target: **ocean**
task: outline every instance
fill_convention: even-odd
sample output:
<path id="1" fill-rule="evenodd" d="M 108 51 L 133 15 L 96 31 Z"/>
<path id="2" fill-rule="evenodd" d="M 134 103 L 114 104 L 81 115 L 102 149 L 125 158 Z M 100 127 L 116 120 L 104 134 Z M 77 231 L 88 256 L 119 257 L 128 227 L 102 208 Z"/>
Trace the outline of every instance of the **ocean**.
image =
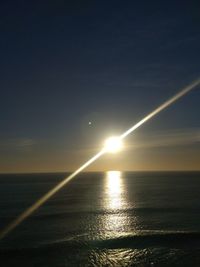
<path id="1" fill-rule="evenodd" d="M 74 266 L 136 266 L 140 267 L 185 266 L 200 266 L 200 172 L 127 172 L 111 171 L 109 172 L 95 172 L 81 173 L 13 231 L 0 241 L 0 266 L 4 267 L 11 266 L 37 266 L 41 267 Z M 67 175 L 62 173 L 44 174 L 0 174 L 0 228 L 2 229 L 17 216 Z"/>

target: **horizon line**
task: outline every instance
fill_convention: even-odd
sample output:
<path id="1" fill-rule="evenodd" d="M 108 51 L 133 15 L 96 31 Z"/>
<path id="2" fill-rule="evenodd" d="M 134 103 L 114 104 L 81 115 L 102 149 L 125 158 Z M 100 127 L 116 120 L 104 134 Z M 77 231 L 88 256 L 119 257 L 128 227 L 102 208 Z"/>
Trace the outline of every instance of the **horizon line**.
<path id="1" fill-rule="evenodd" d="M 82 173 L 99 173 L 112 171 L 129 172 L 200 172 L 200 169 L 171 169 L 167 170 L 165 169 L 161 170 L 157 169 L 153 170 L 123 170 L 115 169 L 112 169 L 108 170 L 103 170 L 89 171 L 91 170 L 86 171 L 82 171 Z M 0 172 L 0 175 L 8 174 L 59 174 L 72 173 L 73 171 L 38 171 L 35 171 L 31 172 Z"/>

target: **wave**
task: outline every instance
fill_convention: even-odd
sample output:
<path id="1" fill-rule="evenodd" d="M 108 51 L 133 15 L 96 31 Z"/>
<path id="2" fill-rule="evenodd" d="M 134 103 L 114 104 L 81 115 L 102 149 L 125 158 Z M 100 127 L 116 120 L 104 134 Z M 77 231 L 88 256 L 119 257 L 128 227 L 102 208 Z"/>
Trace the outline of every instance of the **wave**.
<path id="1" fill-rule="evenodd" d="M 138 214 L 150 214 L 154 213 L 158 214 L 162 212 L 171 213 L 181 214 L 182 213 L 195 214 L 199 214 L 200 210 L 200 207 L 190 208 L 169 207 L 163 208 L 157 207 L 159 208 L 151 208 L 153 207 L 145 208 L 141 207 L 137 208 L 133 207 L 135 208 L 118 209 L 114 210 L 107 209 L 99 210 L 81 210 L 83 211 L 77 210 L 73 210 L 61 212 L 50 212 L 39 212 L 33 215 L 30 219 L 31 220 L 47 220 L 56 218 L 57 219 L 68 218 L 68 217 L 84 215 L 84 216 L 103 215 L 118 214 L 116 215 L 131 214 L 129 215 Z M 13 217 L 2 214 L 0 218 L 1 219 L 13 220 L 16 217 Z"/>
<path id="2" fill-rule="evenodd" d="M 107 238 L 89 239 L 88 237 L 80 238 L 82 236 L 79 236 L 69 239 L 58 240 L 54 242 L 50 243 L 42 244 L 35 247 L 11 248 L 4 248 L 0 249 L 0 255 L 4 255 L 12 253 L 17 254 L 24 254 L 45 253 L 60 253 L 65 252 L 71 250 L 94 249 L 120 249 L 124 248 L 137 249 L 156 248 L 160 248 L 165 247 L 165 248 L 190 249 L 200 249 L 200 232 L 147 232 L 144 231 L 138 234 L 130 234 L 125 236 L 121 236 L 112 238 Z"/>

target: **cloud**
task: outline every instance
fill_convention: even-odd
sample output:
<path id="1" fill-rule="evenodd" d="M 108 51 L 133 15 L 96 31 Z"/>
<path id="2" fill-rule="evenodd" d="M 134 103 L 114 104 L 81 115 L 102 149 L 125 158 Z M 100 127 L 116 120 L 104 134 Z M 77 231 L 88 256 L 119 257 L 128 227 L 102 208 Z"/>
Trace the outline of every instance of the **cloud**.
<path id="1" fill-rule="evenodd" d="M 28 151 L 32 150 L 33 146 L 37 143 L 36 140 L 35 140 L 31 138 L 11 138 L 5 139 L 5 138 L 0 140 L 0 151 Z"/>
<path id="2" fill-rule="evenodd" d="M 142 148 L 171 147 L 184 146 L 198 144 L 196 145 L 200 145 L 200 129 L 181 129 L 177 130 L 176 130 L 165 132 L 161 132 L 153 134 L 149 134 L 147 135 L 143 134 L 142 136 L 138 137 L 138 140 L 135 139 L 134 144 L 129 147 L 132 148 Z"/>

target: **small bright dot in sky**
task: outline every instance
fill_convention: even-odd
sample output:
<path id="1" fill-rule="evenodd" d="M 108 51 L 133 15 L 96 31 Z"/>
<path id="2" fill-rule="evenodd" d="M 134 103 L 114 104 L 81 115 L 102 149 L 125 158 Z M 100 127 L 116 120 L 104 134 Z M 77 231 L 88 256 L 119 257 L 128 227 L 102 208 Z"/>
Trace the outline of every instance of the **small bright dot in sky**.
<path id="1" fill-rule="evenodd" d="M 90 125 L 93 123 L 90 121 L 87 123 Z"/>
<path id="2" fill-rule="evenodd" d="M 112 137 L 108 138 L 105 142 L 105 145 L 104 145 L 106 152 L 113 153 L 115 153 L 119 151 L 122 147 L 122 142 L 121 138 L 117 137 Z"/>

